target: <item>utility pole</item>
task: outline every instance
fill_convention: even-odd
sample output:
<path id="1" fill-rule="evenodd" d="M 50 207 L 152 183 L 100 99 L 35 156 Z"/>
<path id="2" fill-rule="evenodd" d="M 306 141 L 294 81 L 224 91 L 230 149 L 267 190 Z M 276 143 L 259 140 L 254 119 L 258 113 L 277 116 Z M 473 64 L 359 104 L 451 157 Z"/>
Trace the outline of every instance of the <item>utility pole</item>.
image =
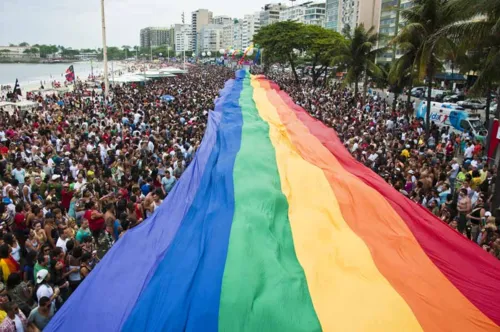
<path id="1" fill-rule="evenodd" d="M 182 25 L 181 32 L 182 41 L 181 41 L 183 53 L 183 70 L 185 70 L 185 43 L 186 45 L 185 40 L 184 29 L 185 19 L 185 15 L 183 11 L 181 18 L 182 16 Z"/>
<path id="2" fill-rule="evenodd" d="M 101 5 L 102 27 L 102 32 L 103 52 L 104 70 L 105 90 L 104 95 L 106 100 L 109 94 L 109 88 L 108 67 L 107 53 L 106 38 L 106 34 L 105 19 L 104 0 L 101 0 Z"/>

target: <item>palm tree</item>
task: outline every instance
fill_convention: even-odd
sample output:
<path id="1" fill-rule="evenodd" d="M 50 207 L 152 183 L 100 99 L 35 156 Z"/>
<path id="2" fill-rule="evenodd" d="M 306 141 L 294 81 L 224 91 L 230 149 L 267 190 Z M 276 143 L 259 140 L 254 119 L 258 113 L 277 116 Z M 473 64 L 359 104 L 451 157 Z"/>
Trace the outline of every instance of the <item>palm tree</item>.
<path id="1" fill-rule="evenodd" d="M 431 102 L 431 96 L 433 79 L 437 71 L 441 66 L 440 52 L 442 52 L 446 37 L 437 33 L 442 29 L 455 21 L 457 16 L 452 12 L 445 9 L 447 0 L 414 0 L 412 7 L 401 10 L 400 14 L 405 24 L 398 34 L 395 38 L 396 41 L 413 40 L 419 42 L 415 44 L 417 57 L 415 63 L 418 63 L 419 73 L 420 78 L 427 77 L 427 101 L 428 109 Z M 430 132 L 430 112 L 426 112 L 426 135 L 429 136 Z"/>
<path id="2" fill-rule="evenodd" d="M 415 77 L 420 72 L 419 67 L 419 51 L 421 50 L 420 45 L 424 42 L 420 39 L 421 35 L 414 33 L 399 33 L 389 44 L 397 47 L 402 54 L 399 58 L 394 60 L 390 69 L 388 77 L 390 84 L 397 85 L 407 85 L 403 83 L 408 83 L 407 99 L 407 103 L 411 103 L 411 91 Z"/>
<path id="3" fill-rule="evenodd" d="M 471 51 L 468 52 L 469 58 L 474 59 L 479 66 L 476 70 L 478 73 L 478 78 L 470 91 L 474 94 L 479 94 L 486 92 L 487 96 L 486 117 L 486 124 L 488 127 L 489 121 L 489 110 L 491 102 L 491 90 L 494 83 L 500 82 L 500 0 L 453 0 L 447 6 L 448 12 L 461 12 L 462 19 L 443 28 L 438 34 L 444 35 L 453 40 L 461 40 Z M 496 117 L 500 119 L 500 112 L 498 107 Z"/>
<path id="4" fill-rule="evenodd" d="M 367 79 L 370 74 L 375 75 L 380 75 L 381 71 L 379 67 L 375 63 L 375 57 L 382 50 L 378 49 L 375 49 L 378 39 L 378 35 L 375 31 L 374 26 L 367 30 L 366 30 L 363 24 L 359 24 L 354 30 L 352 34 L 346 31 L 346 42 L 339 46 L 338 55 L 333 58 L 333 63 L 347 70 L 346 81 L 348 83 L 354 83 L 355 87 L 355 95 L 357 95 L 359 88 L 358 84 L 361 78 L 365 75 L 364 88 L 364 93 L 366 94 Z"/>

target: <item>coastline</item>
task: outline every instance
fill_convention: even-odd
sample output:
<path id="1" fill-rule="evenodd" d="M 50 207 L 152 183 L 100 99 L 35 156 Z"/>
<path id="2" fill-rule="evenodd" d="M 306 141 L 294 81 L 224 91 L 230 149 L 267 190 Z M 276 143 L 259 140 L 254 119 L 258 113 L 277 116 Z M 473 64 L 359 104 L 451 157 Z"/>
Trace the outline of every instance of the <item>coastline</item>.
<path id="1" fill-rule="evenodd" d="M 24 99 L 27 92 L 38 90 L 40 87 L 40 83 L 43 82 L 44 88 L 46 90 L 52 89 L 51 82 L 57 82 L 61 83 L 61 87 L 64 87 L 64 78 L 63 73 L 70 64 L 75 65 L 75 75 L 78 80 L 84 82 L 89 81 L 91 73 L 93 74 L 95 79 L 99 80 L 103 73 L 103 61 L 92 61 L 92 65 L 93 69 L 91 69 L 91 61 L 74 61 L 67 63 L 24 63 L 19 65 L 34 66 L 42 66 L 50 68 L 57 68 L 57 65 L 63 65 L 65 66 L 49 74 L 35 75 L 26 79 L 20 79 L 19 83 Z M 127 67 L 131 64 L 118 61 L 113 64 L 115 76 L 119 75 L 120 70 L 125 74 Z M 0 81 L 0 85 L 8 85 L 13 86 L 15 79 L 10 82 L 9 81 L 5 82 L 6 78 L 2 78 L 3 81 Z M 73 86 L 72 84 L 66 86 L 71 90 Z M 76 68 L 77 66 L 84 67 L 80 69 Z M 109 71 L 112 76 L 111 66 Z"/>

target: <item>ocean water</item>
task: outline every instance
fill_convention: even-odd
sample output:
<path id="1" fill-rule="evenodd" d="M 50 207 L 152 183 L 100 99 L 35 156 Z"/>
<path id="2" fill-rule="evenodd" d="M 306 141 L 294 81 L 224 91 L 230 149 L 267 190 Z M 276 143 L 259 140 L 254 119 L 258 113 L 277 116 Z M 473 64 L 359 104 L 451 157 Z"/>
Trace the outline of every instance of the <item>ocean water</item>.
<path id="1" fill-rule="evenodd" d="M 43 64 L 5 63 L 0 63 L 0 84 L 13 86 L 17 78 L 21 85 L 30 85 L 37 84 L 41 81 L 45 81 L 48 85 L 50 81 L 55 80 L 63 82 L 65 80 L 64 75 L 65 71 L 70 65 L 74 65 L 75 76 L 86 79 L 93 69 L 94 75 L 102 74 L 103 70 L 103 63 L 93 61 L 92 64 L 89 60 L 88 62 L 63 63 L 49 64 Z M 111 62 L 109 65 L 109 70 L 111 70 Z"/>

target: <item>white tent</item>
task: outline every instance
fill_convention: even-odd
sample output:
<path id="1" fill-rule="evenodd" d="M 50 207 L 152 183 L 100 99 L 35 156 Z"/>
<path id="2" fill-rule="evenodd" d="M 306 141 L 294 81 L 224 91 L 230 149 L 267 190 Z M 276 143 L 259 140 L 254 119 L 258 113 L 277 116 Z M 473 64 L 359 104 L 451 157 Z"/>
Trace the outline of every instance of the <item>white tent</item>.
<path id="1" fill-rule="evenodd" d="M 126 76 L 115 77 L 113 81 L 113 79 L 110 79 L 110 82 L 117 83 L 122 83 L 139 82 L 143 82 L 148 80 L 150 79 L 142 75 L 124 75 Z"/>
<path id="2" fill-rule="evenodd" d="M 151 78 L 159 78 L 170 77 L 174 77 L 176 76 L 172 73 L 165 72 L 159 71 L 146 71 L 145 74 L 146 77 Z"/>
<path id="3" fill-rule="evenodd" d="M 175 74 L 186 74 L 187 72 L 187 70 L 184 70 L 172 67 L 164 67 L 166 68 L 161 68 L 160 71 L 161 72 Z"/>

